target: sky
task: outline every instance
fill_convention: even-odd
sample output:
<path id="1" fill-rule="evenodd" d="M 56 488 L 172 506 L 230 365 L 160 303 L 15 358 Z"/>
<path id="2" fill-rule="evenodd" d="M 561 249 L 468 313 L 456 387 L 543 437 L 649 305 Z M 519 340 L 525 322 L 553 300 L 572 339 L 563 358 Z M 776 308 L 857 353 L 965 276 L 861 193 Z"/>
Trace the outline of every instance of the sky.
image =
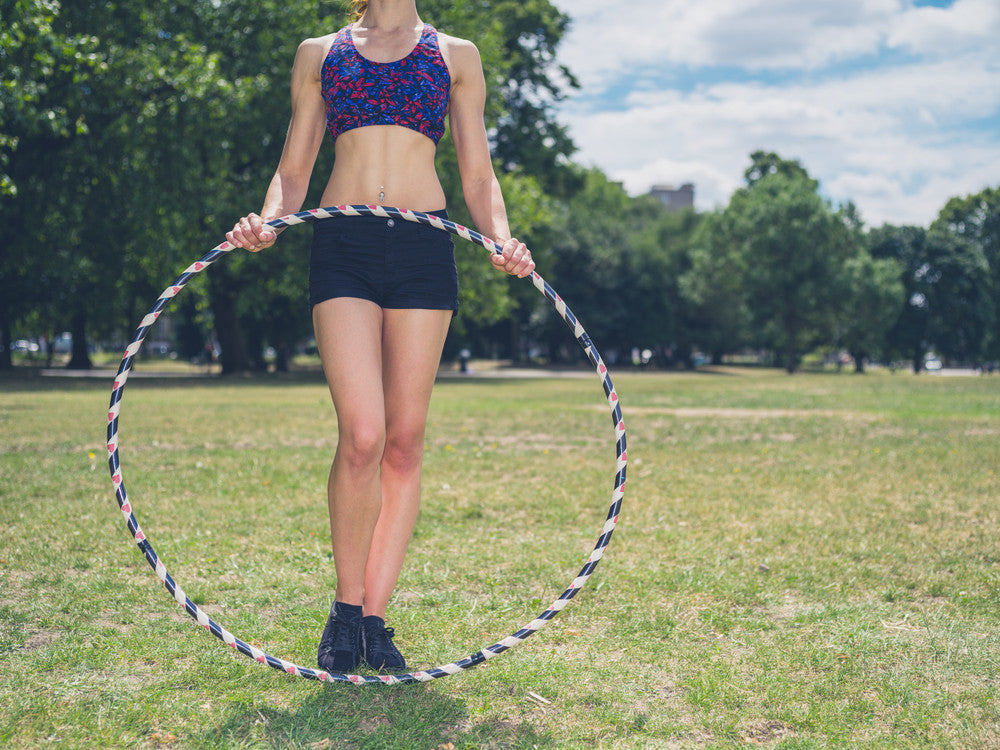
<path id="1" fill-rule="evenodd" d="M 573 22 L 559 49 L 558 62 L 568 67 L 582 86 L 556 109 L 578 147 L 574 162 L 597 167 L 637 196 L 655 185 L 695 184 L 695 207 L 702 212 L 726 205 L 734 190 L 742 186 L 751 153 L 761 149 L 801 163 L 835 207 L 853 200 L 867 226 L 930 224 L 948 199 L 1000 185 L 1000 0 L 638 0 L 613 4 L 600 0 L 552 0 Z"/>

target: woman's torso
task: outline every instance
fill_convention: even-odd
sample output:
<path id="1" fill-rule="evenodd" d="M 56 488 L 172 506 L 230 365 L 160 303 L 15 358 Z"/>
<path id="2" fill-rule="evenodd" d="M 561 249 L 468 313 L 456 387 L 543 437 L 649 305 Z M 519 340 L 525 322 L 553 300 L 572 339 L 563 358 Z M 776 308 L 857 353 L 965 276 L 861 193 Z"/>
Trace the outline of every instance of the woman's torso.
<path id="1" fill-rule="evenodd" d="M 445 197 L 434 166 L 437 139 L 442 135 L 452 80 L 435 30 L 422 24 L 409 32 L 378 40 L 360 35 L 350 25 L 331 37 L 321 72 L 322 90 L 327 111 L 327 126 L 335 140 L 335 164 L 323 195 L 323 205 L 381 204 L 427 211 L 445 208 Z"/>

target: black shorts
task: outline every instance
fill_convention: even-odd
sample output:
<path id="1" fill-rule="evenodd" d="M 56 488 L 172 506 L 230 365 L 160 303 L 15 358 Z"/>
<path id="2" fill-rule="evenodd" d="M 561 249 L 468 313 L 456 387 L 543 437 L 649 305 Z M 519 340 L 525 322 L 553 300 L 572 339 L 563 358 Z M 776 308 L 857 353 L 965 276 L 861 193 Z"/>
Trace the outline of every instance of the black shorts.
<path id="1" fill-rule="evenodd" d="M 331 298 L 349 297 L 369 300 L 383 308 L 404 309 L 438 309 L 458 311 L 458 281 L 451 235 L 439 229 L 405 220 L 370 216 L 339 216 L 315 222 L 310 258 L 309 295 L 310 307 Z M 447 211 L 431 212 L 443 219 L 447 219 Z"/>

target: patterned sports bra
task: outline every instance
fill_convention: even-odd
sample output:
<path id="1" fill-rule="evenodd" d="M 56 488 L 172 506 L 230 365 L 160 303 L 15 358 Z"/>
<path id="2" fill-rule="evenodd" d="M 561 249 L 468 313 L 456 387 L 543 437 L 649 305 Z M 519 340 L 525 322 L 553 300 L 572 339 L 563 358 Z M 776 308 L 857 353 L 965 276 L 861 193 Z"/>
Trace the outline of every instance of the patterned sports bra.
<path id="1" fill-rule="evenodd" d="M 387 63 L 376 63 L 362 56 L 354 44 L 351 25 L 338 32 L 324 62 L 321 75 L 323 97 L 326 104 L 327 127 L 334 140 L 344 131 L 372 125 L 398 125 L 420 132 L 437 144 L 445 130 L 445 118 L 449 102 L 451 77 L 440 51 L 437 32 L 427 23 L 415 48 L 403 59 Z"/>

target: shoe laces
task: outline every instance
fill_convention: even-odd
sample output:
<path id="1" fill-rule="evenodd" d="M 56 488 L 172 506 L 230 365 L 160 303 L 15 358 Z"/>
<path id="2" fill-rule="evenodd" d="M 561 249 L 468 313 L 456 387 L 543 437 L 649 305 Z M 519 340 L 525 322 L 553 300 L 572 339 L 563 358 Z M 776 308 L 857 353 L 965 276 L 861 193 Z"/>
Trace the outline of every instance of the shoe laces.
<path id="1" fill-rule="evenodd" d="M 332 651 L 353 651 L 356 647 L 356 631 L 358 622 L 335 616 L 332 643 Z"/>
<path id="2" fill-rule="evenodd" d="M 365 643 L 371 648 L 379 650 L 395 650 L 395 646 L 392 642 L 395 632 L 395 628 L 375 625 L 369 625 L 364 628 Z"/>

